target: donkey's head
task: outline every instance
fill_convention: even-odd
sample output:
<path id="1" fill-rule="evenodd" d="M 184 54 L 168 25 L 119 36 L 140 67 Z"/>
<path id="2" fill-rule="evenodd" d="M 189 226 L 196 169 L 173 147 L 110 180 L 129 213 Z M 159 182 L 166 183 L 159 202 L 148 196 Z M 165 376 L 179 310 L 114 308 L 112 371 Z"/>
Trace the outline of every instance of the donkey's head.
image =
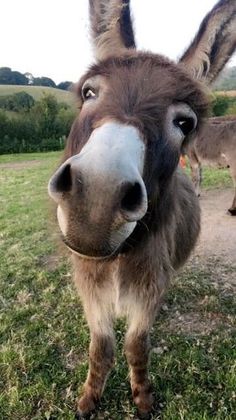
<path id="1" fill-rule="evenodd" d="M 140 226 L 145 224 L 149 228 L 153 213 L 165 200 L 166 190 L 170 191 L 171 180 L 177 167 L 182 147 L 197 130 L 206 111 L 207 100 L 202 85 L 197 79 L 203 80 L 207 84 L 213 80 L 222 68 L 235 47 L 236 36 L 234 32 L 236 7 L 235 0 L 221 0 L 204 20 L 195 39 L 178 64 L 158 55 L 136 51 L 128 0 L 90 0 L 90 15 L 93 39 L 97 61 L 81 79 L 77 86 L 77 90 L 80 106 L 80 112 L 73 126 L 65 148 L 64 162 L 52 177 L 49 184 L 49 193 L 58 205 L 58 220 L 66 245 L 79 254 L 94 257 L 103 257 L 113 254 L 137 232 Z M 171 214 L 171 208 L 167 208 L 166 212 Z"/>

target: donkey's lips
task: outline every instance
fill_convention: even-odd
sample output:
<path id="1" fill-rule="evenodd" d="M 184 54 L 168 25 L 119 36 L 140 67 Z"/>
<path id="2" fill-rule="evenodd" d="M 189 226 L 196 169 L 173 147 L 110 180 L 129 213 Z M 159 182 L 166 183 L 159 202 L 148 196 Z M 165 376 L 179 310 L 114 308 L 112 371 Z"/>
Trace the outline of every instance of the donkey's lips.
<path id="1" fill-rule="evenodd" d="M 81 251 L 70 243 L 64 236 L 62 236 L 62 240 L 68 249 L 74 254 L 80 257 L 80 258 L 97 260 L 101 260 L 110 258 L 115 257 L 118 255 L 120 248 L 120 246 L 113 250 L 109 253 L 102 252 L 98 254 L 97 252 L 86 254 Z"/>

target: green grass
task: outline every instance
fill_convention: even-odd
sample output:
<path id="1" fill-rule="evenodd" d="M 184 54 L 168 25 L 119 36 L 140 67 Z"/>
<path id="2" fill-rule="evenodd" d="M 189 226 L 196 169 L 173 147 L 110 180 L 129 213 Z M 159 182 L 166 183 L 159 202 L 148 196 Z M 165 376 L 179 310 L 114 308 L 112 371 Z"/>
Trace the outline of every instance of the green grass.
<path id="1" fill-rule="evenodd" d="M 0 155 L 0 164 L 15 162 L 15 163 L 20 162 L 25 162 L 35 160 L 39 160 L 42 162 L 50 160 L 50 165 L 54 165 L 56 166 L 59 162 L 61 158 L 62 154 L 62 152 L 54 151 L 56 152 L 50 152 L 44 153 L 46 152 L 24 153 L 18 154 Z"/>
<path id="2" fill-rule="evenodd" d="M 226 188 L 231 187 L 233 186 L 233 182 L 230 173 L 229 169 L 225 168 L 217 169 L 216 168 L 203 166 L 202 169 L 202 178 L 203 176 L 202 188 L 207 190 L 209 189 L 216 188 L 214 189 L 221 188 Z M 190 169 L 187 165 L 187 167 L 186 171 L 190 176 Z"/>
<path id="3" fill-rule="evenodd" d="M 230 175 L 229 169 L 216 169 L 207 167 L 203 167 L 203 180 L 202 187 L 206 189 L 215 188 L 219 188 L 232 187 L 233 185 L 232 179 Z"/>
<path id="4" fill-rule="evenodd" d="M 16 167 L 0 168 L 0 199 L 1 203 L 0 218 L 0 420 L 37 420 L 42 419 L 69 420 L 74 418 L 75 401 L 79 390 L 86 377 L 89 335 L 81 306 L 71 282 L 70 267 L 65 257 L 59 257 L 54 224 L 50 222 L 50 208 L 47 195 L 47 181 L 60 160 L 59 153 L 0 156 L 0 164 L 38 160 L 39 164 Z M 191 262 L 174 282 L 166 298 L 166 302 L 152 332 L 152 344 L 156 349 L 151 358 L 150 373 L 157 398 L 156 409 L 153 419 L 180 420 L 236 419 L 236 374 L 235 369 L 236 349 L 234 328 L 236 305 L 231 288 L 226 287 L 226 279 L 235 274 L 232 268 L 224 265 L 222 261 L 210 261 L 206 266 Z M 116 328 L 118 346 L 116 365 L 109 378 L 100 408 L 100 419 L 119 420 L 134 418 L 135 410 L 132 404 L 127 374 L 127 366 L 122 353 L 124 325 L 118 321 Z M 215 171 L 213 178 L 207 175 L 207 187 L 214 185 L 221 171 Z M 184 328 L 182 320 L 189 316 L 193 325 L 190 332 Z"/>
<path id="5" fill-rule="evenodd" d="M 39 100 L 44 94 L 51 94 L 55 96 L 58 102 L 64 102 L 71 106 L 75 107 L 75 99 L 74 95 L 70 92 L 55 88 L 50 87 L 34 86 L 28 86 L 8 85 L 0 85 L 0 96 L 11 95 L 20 92 L 24 91 L 34 97 L 35 100 Z"/>

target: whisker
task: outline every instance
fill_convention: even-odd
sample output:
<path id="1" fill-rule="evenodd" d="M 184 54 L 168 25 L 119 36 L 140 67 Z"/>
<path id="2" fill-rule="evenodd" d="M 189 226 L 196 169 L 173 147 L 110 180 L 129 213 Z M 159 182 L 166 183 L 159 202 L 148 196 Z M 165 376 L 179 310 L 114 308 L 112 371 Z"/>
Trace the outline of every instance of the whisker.
<path id="1" fill-rule="evenodd" d="M 140 219 L 139 224 L 142 224 L 146 229 L 148 233 L 150 232 L 149 228 L 145 222 L 141 220 Z"/>

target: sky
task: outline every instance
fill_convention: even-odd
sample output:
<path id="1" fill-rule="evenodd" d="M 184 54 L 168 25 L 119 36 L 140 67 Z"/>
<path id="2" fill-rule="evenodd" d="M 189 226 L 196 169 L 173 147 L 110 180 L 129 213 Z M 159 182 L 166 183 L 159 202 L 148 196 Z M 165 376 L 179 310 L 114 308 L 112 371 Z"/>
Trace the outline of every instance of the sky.
<path id="1" fill-rule="evenodd" d="M 87 68 L 94 61 L 89 41 L 88 0 L 1 0 L 0 48 L 0 67 L 7 66 L 24 73 L 31 72 L 35 77 L 44 76 L 50 77 L 57 83 L 66 80 L 76 82 Z M 138 48 L 162 54 L 176 60 L 186 48 L 194 36 L 204 16 L 215 4 L 217 0 L 131 0 L 132 12 Z M 236 66 L 236 54 L 229 63 Z"/>

